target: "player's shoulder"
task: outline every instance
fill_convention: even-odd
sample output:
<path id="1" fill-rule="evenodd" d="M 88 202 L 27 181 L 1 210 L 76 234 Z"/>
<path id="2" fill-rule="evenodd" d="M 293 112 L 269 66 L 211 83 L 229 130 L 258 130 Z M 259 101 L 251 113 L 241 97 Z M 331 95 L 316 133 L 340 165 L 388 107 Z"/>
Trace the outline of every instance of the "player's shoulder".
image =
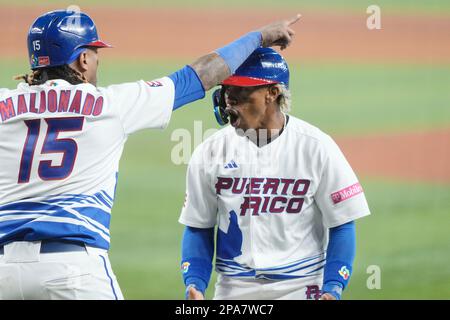
<path id="1" fill-rule="evenodd" d="M 12 89 L 6 88 L 0 88 L 0 101 L 16 95 L 21 93 L 26 92 L 29 87 L 29 85 L 24 83 L 19 83 L 16 88 Z"/>
<path id="2" fill-rule="evenodd" d="M 0 88 L 0 101 L 5 99 L 3 98 L 9 95 L 8 94 L 10 90 L 6 88 Z"/>
<path id="3" fill-rule="evenodd" d="M 142 90 L 143 88 L 148 89 L 163 89 L 167 88 L 174 89 L 174 83 L 169 77 L 165 76 L 152 81 L 140 80 L 127 82 L 114 84 L 109 85 L 105 87 L 98 87 L 99 90 L 106 93 L 110 92 L 119 93 L 124 93 L 125 95 L 129 95 L 130 91 L 137 90 Z"/>
<path id="4" fill-rule="evenodd" d="M 293 116 L 289 114 L 289 126 L 292 132 L 300 137 L 304 139 L 308 139 L 314 141 L 318 143 L 330 143 L 331 136 L 323 131 L 317 127 L 303 120 Z"/>
<path id="5" fill-rule="evenodd" d="M 293 117 L 292 118 L 292 128 L 291 132 L 295 134 L 296 139 L 299 141 L 307 141 L 309 146 L 313 148 L 318 150 L 320 154 L 324 155 L 327 157 L 333 157 L 342 153 L 341 149 L 332 136 L 326 133 L 317 127 L 303 120 Z"/>
<path id="6" fill-rule="evenodd" d="M 38 86 L 31 86 L 26 83 L 22 82 L 18 83 L 17 87 L 12 89 L 6 88 L 1 88 L 0 91 L 0 101 L 2 101 L 10 99 L 14 99 L 18 96 L 22 94 L 25 94 L 30 93 L 34 91 L 38 92 Z"/>

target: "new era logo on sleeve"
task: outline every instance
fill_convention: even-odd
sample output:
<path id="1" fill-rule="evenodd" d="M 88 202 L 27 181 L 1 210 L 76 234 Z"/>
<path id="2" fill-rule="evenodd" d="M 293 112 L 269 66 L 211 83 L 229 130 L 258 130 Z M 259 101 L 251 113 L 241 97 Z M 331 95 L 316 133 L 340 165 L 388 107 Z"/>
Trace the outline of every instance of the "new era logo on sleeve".
<path id="1" fill-rule="evenodd" d="M 224 166 L 225 169 L 229 169 L 238 168 L 238 165 L 233 161 L 235 160 L 231 160 L 229 163 Z"/>
<path id="2" fill-rule="evenodd" d="M 359 194 L 363 192 L 362 186 L 361 186 L 359 182 L 348 187 L 336 192 L 331 194 L 331 197 L 334 204 L 336 204 L 348 199 Z"/>

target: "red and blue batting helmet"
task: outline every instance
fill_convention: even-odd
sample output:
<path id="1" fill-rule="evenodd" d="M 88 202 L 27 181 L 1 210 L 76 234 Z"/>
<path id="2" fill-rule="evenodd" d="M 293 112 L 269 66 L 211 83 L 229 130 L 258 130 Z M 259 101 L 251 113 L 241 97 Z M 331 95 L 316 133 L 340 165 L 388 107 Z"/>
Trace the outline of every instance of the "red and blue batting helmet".
<path id="1" fill-rule="evenodd" d="M 288 90 L 289 86 L 289 70 L 288 65 L 284 58 L 272 48 L 257 48 L 236 71 L 233 75 L 224 80 L 221 84 L 229 86 L 250 87 L 271 84 L 283 84 Z M 217 121 L 220 125 L 224 125 L 229 122 L 228 115 L 225 110 L 224 89 L 217 89 L 212 96 L 214 113 Z"/>
<path id="2" fill-rule="evenodd" d="M 221 85 L 240 86 L 256 86 L 279 83 L 284 85 L 289 89 L 289 71 L 288 64 L 282 56 L 272 48 L 257 48 L 236 71 L 233 75 L 223 81 Z"/>
<path id="3" fill-rule="evenodd" d="M 92 47 L 103 48 L 111 46 L 99 39 L 94 21 L 90 17 L 84 13 L 72 11 L 57 10 L 47 13 L 37 18 L 29 29 L 27 42 L 31 68 L 33 70 L 46 67 L 54 67 L 72 63 L 88 47 Z"/>

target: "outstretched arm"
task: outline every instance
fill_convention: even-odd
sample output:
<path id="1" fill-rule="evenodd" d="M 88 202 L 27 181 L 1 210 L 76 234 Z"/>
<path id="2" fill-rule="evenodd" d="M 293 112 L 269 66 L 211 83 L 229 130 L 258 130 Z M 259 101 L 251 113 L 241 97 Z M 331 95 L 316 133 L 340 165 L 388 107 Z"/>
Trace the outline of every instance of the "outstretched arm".
<path id="1" fill-rule="evenodd" d="M 276 22 L 249 33 L 229 44 L 219 49 L 200 58 L 169 76 L 175 85 L 175 96 L 173 110 L 177 109 L 184 105 L 204 97 L 206 91 L 214 87 L 236 71 L 236 70 L 250 55 L 255 50 L 261 46 L 280 46 L 282 50 L 291 44 L 294 31 L 289 27 L 300 19 L 300 14 L 291 19 Z"/>

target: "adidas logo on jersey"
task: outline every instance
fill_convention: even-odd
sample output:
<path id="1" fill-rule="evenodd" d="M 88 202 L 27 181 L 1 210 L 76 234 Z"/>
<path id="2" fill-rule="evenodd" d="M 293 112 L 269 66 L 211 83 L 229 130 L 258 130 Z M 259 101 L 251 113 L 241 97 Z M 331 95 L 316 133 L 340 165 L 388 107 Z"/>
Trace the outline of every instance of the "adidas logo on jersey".
<path id="1" fill-rule="evenodd" d="M 225 169 L 229 169 L 238 168 L 238 165 L 233 161 L 235 160 L 231 160 L 229 163 L 224 166 Z"/>

